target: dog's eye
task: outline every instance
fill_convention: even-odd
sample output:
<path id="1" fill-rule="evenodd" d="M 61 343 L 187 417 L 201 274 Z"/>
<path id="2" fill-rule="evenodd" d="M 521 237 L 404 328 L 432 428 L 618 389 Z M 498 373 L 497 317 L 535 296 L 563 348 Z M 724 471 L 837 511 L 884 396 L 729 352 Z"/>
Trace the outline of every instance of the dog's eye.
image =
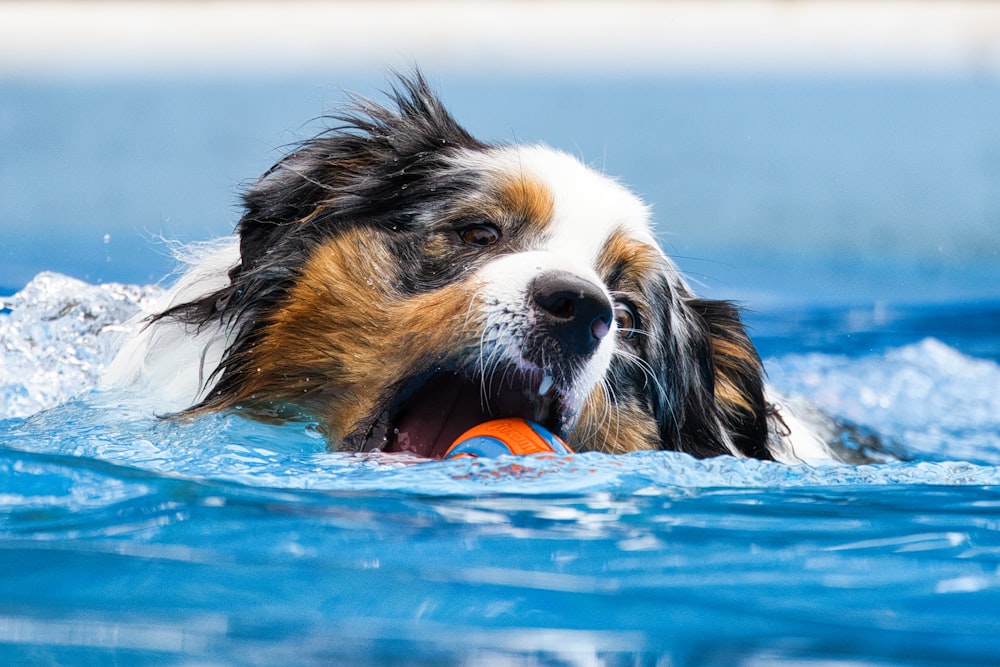
<path id="1" fill-rule="evenodd" d="M 459 231 L 459 235 L 463 242 L 469 245 L 484 247 L 493 245 L 499 241 L 501 237 L 501 233 L 499 229 L 492 225 L 486 224 L 477 224 L 465 228 Z"/>
<path id="2" fill-rule="evenodd" d="M 636 334 L 637 319 L 633 310 L 629 305 L 621 302 L 615 302 L 613 307 L 614 317 L 620 334 L 623 338 L 630 339 Z"/>

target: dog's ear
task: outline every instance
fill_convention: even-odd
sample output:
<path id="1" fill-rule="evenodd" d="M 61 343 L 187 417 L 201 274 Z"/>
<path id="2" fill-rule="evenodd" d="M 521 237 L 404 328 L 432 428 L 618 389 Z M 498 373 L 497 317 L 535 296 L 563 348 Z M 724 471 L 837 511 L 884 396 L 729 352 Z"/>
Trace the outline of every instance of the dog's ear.
<path id="1" fill-rule="evenodd" d="M 663 282 L 661 295 L 652 301 L 662 307 L 650 329 L 651 337 L 644 357 L 657 382 L 646 384 L 660 435 L 661 448 L 686 452 L 698 457 L 738 454 L 765 459 L 771 458 L 767 445 L 767 406 L 764 398 L 762 366 L 756 351 L 746 334 L 737 308 L 729 302 L 694 298 L 685 288 Z"/>
<path id="2" fill-rule="evenodd" d="M 707 387 L 711 387 L 716 416 L 733 444 L 742 454 L 762 459 L 772 459 L 767 445 L 768 433 L 768 408 L 764 393 L 764 370 L 757 351 L 747 334 L 741 319 L 739 309 L 730 302 L 715 300 L 693 299 L 686 303 L 699 320 L 704 323 L 703 335 L 708 344 L 702 343 L 706 361 L 702 365 Z"/>

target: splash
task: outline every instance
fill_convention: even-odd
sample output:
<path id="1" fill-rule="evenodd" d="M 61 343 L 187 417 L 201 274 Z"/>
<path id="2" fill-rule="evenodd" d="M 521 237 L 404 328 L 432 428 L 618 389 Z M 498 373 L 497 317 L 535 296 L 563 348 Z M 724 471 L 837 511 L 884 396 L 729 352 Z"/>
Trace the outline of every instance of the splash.
<path id="1" fill-rule="evenodd" d="M 94 286 L 64 275 L 46 272 L 38 275 L 20 292 L 3 300 L 0 314 L 0 418 L 22 417 L 57 405 L 78 393 L 95 386 L 114 349 L 114 342 L 124 323 L 139 311 L 140 305 L 154 299 L 161 291 L 155 287 L 142 287 L 111 283 Z"/>
<path id="2" fill-rule="evenodd" d="M 23 451 L 81 457 L 160 473 L 228 481 L 253 486 L 335 490 L 388 489 L 450 494 L 475 493 L 482 490 L 550 493 L 628 489 L 636 493 L 651 489 L 719 486 L 758 487 L 863 484 L 994 484 L 1000 456 L 1000 368 L 994 361 L 967 356 L 935 339 L 926 339 L 860 358 L 834 354 L 785 354 L 768 361 L 770 376 L 781 391 L 809 399 L 828 412 L 896 440 L 919 461 L 878 466 L 792 466 L 726 458 L 701 461 L 683 455 L 657 452 L 621 457 L 587 455 L 570 460 L 533 461 L 514 470 L 510 460 L 425 463 L 417 466 L 396 456 L 357 457 L 325 451 L 323 439 L 311 424 L 276 426 L 245 420 L 234 414 L 209 416 L 191 422 L 162 421 L 121 394 L 95 391 L 100 374 L 113 355 L 116 336 L 141 305 L 159 296 L 159 288 L 109 284 L 96 286 L 46 272 L 5 302 L 9 313 L 0 315 L 0 417 L 0 433 L 6 446 Z"/>
<path id="3" fill-rule="evenodd" d="M 932 337 L 918 342 L 859 358 L 826 354 L 788 355 L 769 363 L 769 375 L 787 393 L 808 398 L 824 410 L 868 427 L 903 444 L 907 451 L 922 458 L 940 459 L 945 458 L 994 463 L 1000 462 L 1000 367 L 992 360 L 970 357 Z"/>

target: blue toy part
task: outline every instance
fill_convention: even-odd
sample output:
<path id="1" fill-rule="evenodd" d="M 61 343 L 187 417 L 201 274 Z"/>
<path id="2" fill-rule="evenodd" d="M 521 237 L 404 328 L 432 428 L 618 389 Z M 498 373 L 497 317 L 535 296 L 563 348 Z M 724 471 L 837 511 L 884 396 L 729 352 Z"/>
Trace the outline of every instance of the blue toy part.
<path id="1" fill-rule="evenodd" d="M 464 456 L 480 458 L 493 458 L 505 455 L 509 455 L 513 453 L 507 444 L 497 438 L 486 436 L 474 436 L 455 444 L 446 454 L 446 458 L 454 458 Z"/>

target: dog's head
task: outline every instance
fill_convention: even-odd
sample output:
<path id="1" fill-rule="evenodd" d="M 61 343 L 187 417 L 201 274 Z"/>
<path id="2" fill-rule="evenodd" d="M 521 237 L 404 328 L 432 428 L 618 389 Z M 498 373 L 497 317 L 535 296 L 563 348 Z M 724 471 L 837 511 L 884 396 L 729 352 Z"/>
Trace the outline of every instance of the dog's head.
<path id="1" fill-rule="evenodd" d="M 300 413 L 320 421 L 334 447 L 353 450 L 380 448 L 437 456 L 464 430 L 489 418 L 517 416 L 540 422 L 578 450 L 680 449 L 699 456 L 726 453 L 766 457 L 766 413 L 759 360 L 742 327 L 737 310 L 728 303 L 696 299 L 652 235 L 648 208 L 625 188 L 561 152 L 539 146 L 486 145 L 473 138 L 453 120 L 419 75 L 400 79 L 392 110 L 361 99 L 337 128 L 302 144 L 265 174 L 245 195 L 246 212 L 239 224 L 241 261 L 231 272 L 229 287 L 166 313 L 193 323 L 220 321 L 231 329 L 231 342 L 201 410 L 240 406 L 248 413 L 284 417 Z"/>

